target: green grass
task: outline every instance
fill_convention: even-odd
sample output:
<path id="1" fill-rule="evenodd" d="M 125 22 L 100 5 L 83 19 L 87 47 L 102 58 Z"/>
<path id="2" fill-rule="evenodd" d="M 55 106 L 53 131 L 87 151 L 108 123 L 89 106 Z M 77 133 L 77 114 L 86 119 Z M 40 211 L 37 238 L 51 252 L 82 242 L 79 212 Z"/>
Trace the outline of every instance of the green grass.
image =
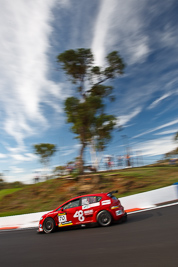
<path id="1" fill-rule="evenodd" d="M 11 194 L 18 191 L 22 189 L 23 188 L 13 188 L 9 189 L 4 189 L 0 190 L 0 200 L 5 196 L 9 194 Z"/>
<path id="2" fill-rule="evenodd" d="M 91 189 L 86 189 L 85 193 L 89 193 L 108 192 L 108 191 L 118 189 L 119 193 L 115 196 L 121 197 L 144 192 L 171 185 L 176 182 L 178 182 L 178 167 L 174 166 L 168 166 L 164 167 L 151 167 L 133 168 L 121 170 L 116 170 L 99 173 L 100 178 L 100 182 L 94 183 L 95 174 L 90 175 L 91 180 L 83 182 L 82 178 L 77 180 L 67 180 L 59 178 L 40 183 L 33 185 L 28 185 L 23 188 L 5 189 L 0 191 L 0 217 L 5 216 L 28 213 L 51 210 L 57 207 L 65 201 L 73 197 L 81 194 L 80 191 L 84 183 L 90 185 Z"/>

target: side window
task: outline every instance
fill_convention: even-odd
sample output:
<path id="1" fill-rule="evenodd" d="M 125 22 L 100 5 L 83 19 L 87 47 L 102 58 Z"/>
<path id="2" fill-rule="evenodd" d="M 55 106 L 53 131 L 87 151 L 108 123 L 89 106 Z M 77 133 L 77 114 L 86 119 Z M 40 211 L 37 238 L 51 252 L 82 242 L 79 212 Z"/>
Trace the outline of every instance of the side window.
<path id="1" fill-rule="evenodd" d="M 75 199 L 75 200 L 69 202 L 63 206 L 63 209 L 68 209 L 80 206 L 80 197 L 79 199 Z"/>
<path id="2" fill-rule="evenodd" d="M 89 205 L 89 197 L 83 197 L 82 200 L 82 206 L 87 205 Z"/>
<path id="3" fill-rule="evenodd" d="M 103 198 L 98 196 L 95 198 L 97 198 L 97 202 L 98 202 Z"/>
<path id="4" fill-rule="evenodd" d="M 101 197 L 97 196 L 89 196 L 87 197 L 83 197 L 82 200 L 82 206 L 87 205 L 98 202 L 101 200 Z"/>

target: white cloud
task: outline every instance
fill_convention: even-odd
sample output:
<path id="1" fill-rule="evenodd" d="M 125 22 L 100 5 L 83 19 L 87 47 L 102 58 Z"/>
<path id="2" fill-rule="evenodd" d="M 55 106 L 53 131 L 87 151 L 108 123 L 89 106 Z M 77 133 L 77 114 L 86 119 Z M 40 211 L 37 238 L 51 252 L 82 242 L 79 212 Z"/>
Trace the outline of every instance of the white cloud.
<path id="1" fill-rule="evenodd" d="M 97 64 L 103 65 L 105 56 L 109 51 L 111 47 L 119 47 L 125 54 L 128 62 L 131 64 L 144 61 L 148 54 L 149 53 L 148 38 L 142 29 L 143 21 L 142 22 L 141 12 L 145 5 L 143 2 L 129 0 L 125 1 L 121 0 L 102 0 L 101 5 L 94 29 L 94 35 L 92 45 L 92 49 L 94 52 Z"/>
<path id="2" fill-rule="evenodd" d="M 170 136 L 166 138 L 165 137 L 163 138 L 153 140 L 149 140 L 149 141 L 137 144 L 136 146 L 132 148 L 133 151 L 139 153 L 143 156 L 156 156 L 165 154 L 176 148 L 177 146 L 173 141 L 171 137 Z"/>
<path id="3" fill-rule="evenodd" d="M 178 124 L 178 120 L 174 120 L 170 122 L 162 125 L 153 129 L 146 131 L 133 137 L 134 138 L 136 138 L 142 136 L 146 134 L 151 133 L 158 130 L 171 126 L 175 124 Z"/>
<path id="4" fill-rule="evenodd" d="M 16 154 L 22 152 L 26 151 L 25 150 L 25 147 L 10 147 L 10 146 L 5 144 L 6 149 L 11 153 L 15 153 Z"/>
<path id="5" fill-rule="evenodd" d="M 14 160 L 18 161 L 22 161 L 22 162 L 27 160 L 27 159 L 24 155 L 18 154 L 12 154 L 11 156 Z"/>
<path id="6" fill-rule="evenodd" d="M 117 124 L 122 126 L 126 125 L 129 121 L 135 117 L 141 112 L 141 108 L 139 107 L 140 108 L 136 108 L 134 111 L 127 115 L 123 115 L 118 117 L 118 122 Z"/>
<path id="7" fill-rule="evenodd" d="M 3 159 L 7 158 L 7 155 L 0 153 L 0 159 Z"/>
<path id="8" fill-rule="evenodd" d="M 156 107 L 161 101 L 167 98 L 171 95 L 171 93 L 167 93 L 165 94 L 159 98 L 154 101 L 148 108 L 148 109 L 152 109 Z"/>
<path id="9" fill-rule="evenodd" d="M 96 65 L 103 65 L 104 63 L 104 58 L 106 54 L 105 48 L 105 44 L 108 37 L 109 29 L 112 19 L 114 11 L 117 5 L 116 1 L 114 0 L 112 0 L 109 2 L 105 0 L 103 0 L 101 6 L 96 23 L 96 25 L 94 31 L 94 36 L 92 45 L 92 49 L 95 55 L 95 59 Z"/>
<path id="10" fill-rule="evenodd" d="M 19 154 L 12 153 L 11 155 L 10 153 L 10 157 L 16 161 L 19 162 L 29 162 L 35 160 L 37 160 L 37 156 L 31 153 Z"/>
<path id="11" fill-rule="evenodd" d="M 33 135 L 37 133 L 42 126 L 44 130 L 48 128 L 48 122 L 43 112 L 41 105 L 46 100 L 50 101 L 52 97 L 56 110 L 57 109 L 61 112 L 61 107 L 59 106 L 61 95 L 64 95 L 61 90 L 61 84 L 57 84 L 52 81 L 48 80 L 48 66 L 49 68 L 47 53 L 50 48 L 50 37 L 52 30 L 51 23 L 53 19 L 52 13 L 52 9 L 58 0 L 27 0 L 17 0 L 15 1 L 8 0 L 1 1 L 0 22 L 1 50 L 0 48 L 0 69 L 1 67 L 0 79 L 1 107 L 4 111 L 3 120 L 4 129 L 8 135 L 12 136 L 21 145 L 25 137 Z M 63 5 L 68 5 L 68 1 L 59 1 Z"/>
<path id="12" fill-rule="evenodd" d="M 178 128 L 175 128 L 175 129 L 164 131 L 157 133 L 153 134 L 156 135 L 165 135 L 174 133 L 178 132 Z"/>
<path id="13" fill-rule="evenodd" d="M 72 154 L 76 152 L 77 151 L 78 152 L 81 147 L 81 144 L 76 144 L 74 145 L 69 147 L 67 146 L 61 148 L 60 150 L 63 156 L 71 155 Z"/>
<path id="14" fill-rule="evenodd" d="M 11 166 L 10 169 L 11 172 L 15 174 L 23 173 L 24 171 L 24 169 L 23 168 L 19 168 L 15 166 Z"/>

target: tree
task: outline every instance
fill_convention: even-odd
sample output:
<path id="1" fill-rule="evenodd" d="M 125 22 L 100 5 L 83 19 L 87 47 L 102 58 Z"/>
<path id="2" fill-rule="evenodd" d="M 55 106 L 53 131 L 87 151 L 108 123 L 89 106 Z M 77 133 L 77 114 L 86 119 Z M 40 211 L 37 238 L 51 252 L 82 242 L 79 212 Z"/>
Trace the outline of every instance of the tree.
<path id="1" fill-rule="evenodd" d="M 2 190 L 5 186 L 5 182 L 3 178 L 3 174 L 1 172 L 0 174 L 0 190 Z"/>
<path id="2" fill-rule="evenodd" d="M 178 154 L 178 146 L 177 148 L 165 154 L 165 157 L 168 158 L 172 157 L 173 156 L 177 156 Z M 173 138 L 175 142 L 178 142 L 178 132 L 177 132 L 174 137 L 175 138 Z"/>
<path id="3" fill-rule="evenodd" d="M 65 171 L 66 167 L 67 166 L 56 166 L 53 171 L 56 175 L 63 175 Z"/>
<path id="4" fill-rule="evenodd" d="M 56 150 L 56 145 L 47 143 L 40 143 L 42 144 L 37 144 L 33 145 L 34 151 L 35 149 L 35 154 L 40 156 L 40 162 L 46 167 L 48 166 L 50 159 L 54 154 L 55 153 L 57 149 Z"/>
<path id="5" fill-rule="evenodd" d="M 174 140 L 177 141 L 178 141 L 178 131 L 174 137 Z"/>
<path id="6" fill-rule="evenodd" d="M 74 50 L 68 50 L 58 55 L 57 60 L 61 67 L 69 78 L 72 83 L 76 85 L 76 92 L 75 96 L 70 97 L 65 100 L 65 110 L 67 117 L 67 122 L 72 124 L 71 128 L 72 132 L 76 134 L 76 138 L 80 140 L 81 145 L 80 156 L 80 172 L 83 173 L 83 155 L 85 147 L 89 144 L 93 145 L 96 150 L 103 150 L 111 138 L 111 133 L 116 123 L 116 119 L 115 116 L 106 114 L 104 100 L 109 98 L 110 102 L 114 100 L 114 96 L 112 95 L 113 87 L 106 84 L 109 79 L 113 79 L 123 74 L 123 70 L 125 66 L 122 59 L 116 51 L 111 52 L 106 58 L 107 66 L 103 68 L 94 65 L 94 58 L 90 49 L 81 48 Z"/>

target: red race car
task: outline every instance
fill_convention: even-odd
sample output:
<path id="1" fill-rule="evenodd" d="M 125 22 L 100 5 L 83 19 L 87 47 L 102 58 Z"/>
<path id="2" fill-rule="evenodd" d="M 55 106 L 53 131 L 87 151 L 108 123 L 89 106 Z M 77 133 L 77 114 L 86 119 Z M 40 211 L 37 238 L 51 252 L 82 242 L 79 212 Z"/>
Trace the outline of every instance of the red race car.
<path id="1" fill-rule="evenodd" d="M 106 226 L 110 225 L 114 221 L 119 221 L 117 220 L 126 221 L 127 219 L 127 214 L 124 209 L 120 202 L 113 194 L 119 191 L 111 191 L 113 192 L 93 194 L 84 195 L 73 198 L 68 201 L 64 203 L 54 210 L 44 215 L 40 218 L 38 231 L 41 232 L 50 233 L 54 231 L 58 227 L 72 226 L 79 225 L 84 225 L 90 223 L 97 223 L 101 226 Z"/>

